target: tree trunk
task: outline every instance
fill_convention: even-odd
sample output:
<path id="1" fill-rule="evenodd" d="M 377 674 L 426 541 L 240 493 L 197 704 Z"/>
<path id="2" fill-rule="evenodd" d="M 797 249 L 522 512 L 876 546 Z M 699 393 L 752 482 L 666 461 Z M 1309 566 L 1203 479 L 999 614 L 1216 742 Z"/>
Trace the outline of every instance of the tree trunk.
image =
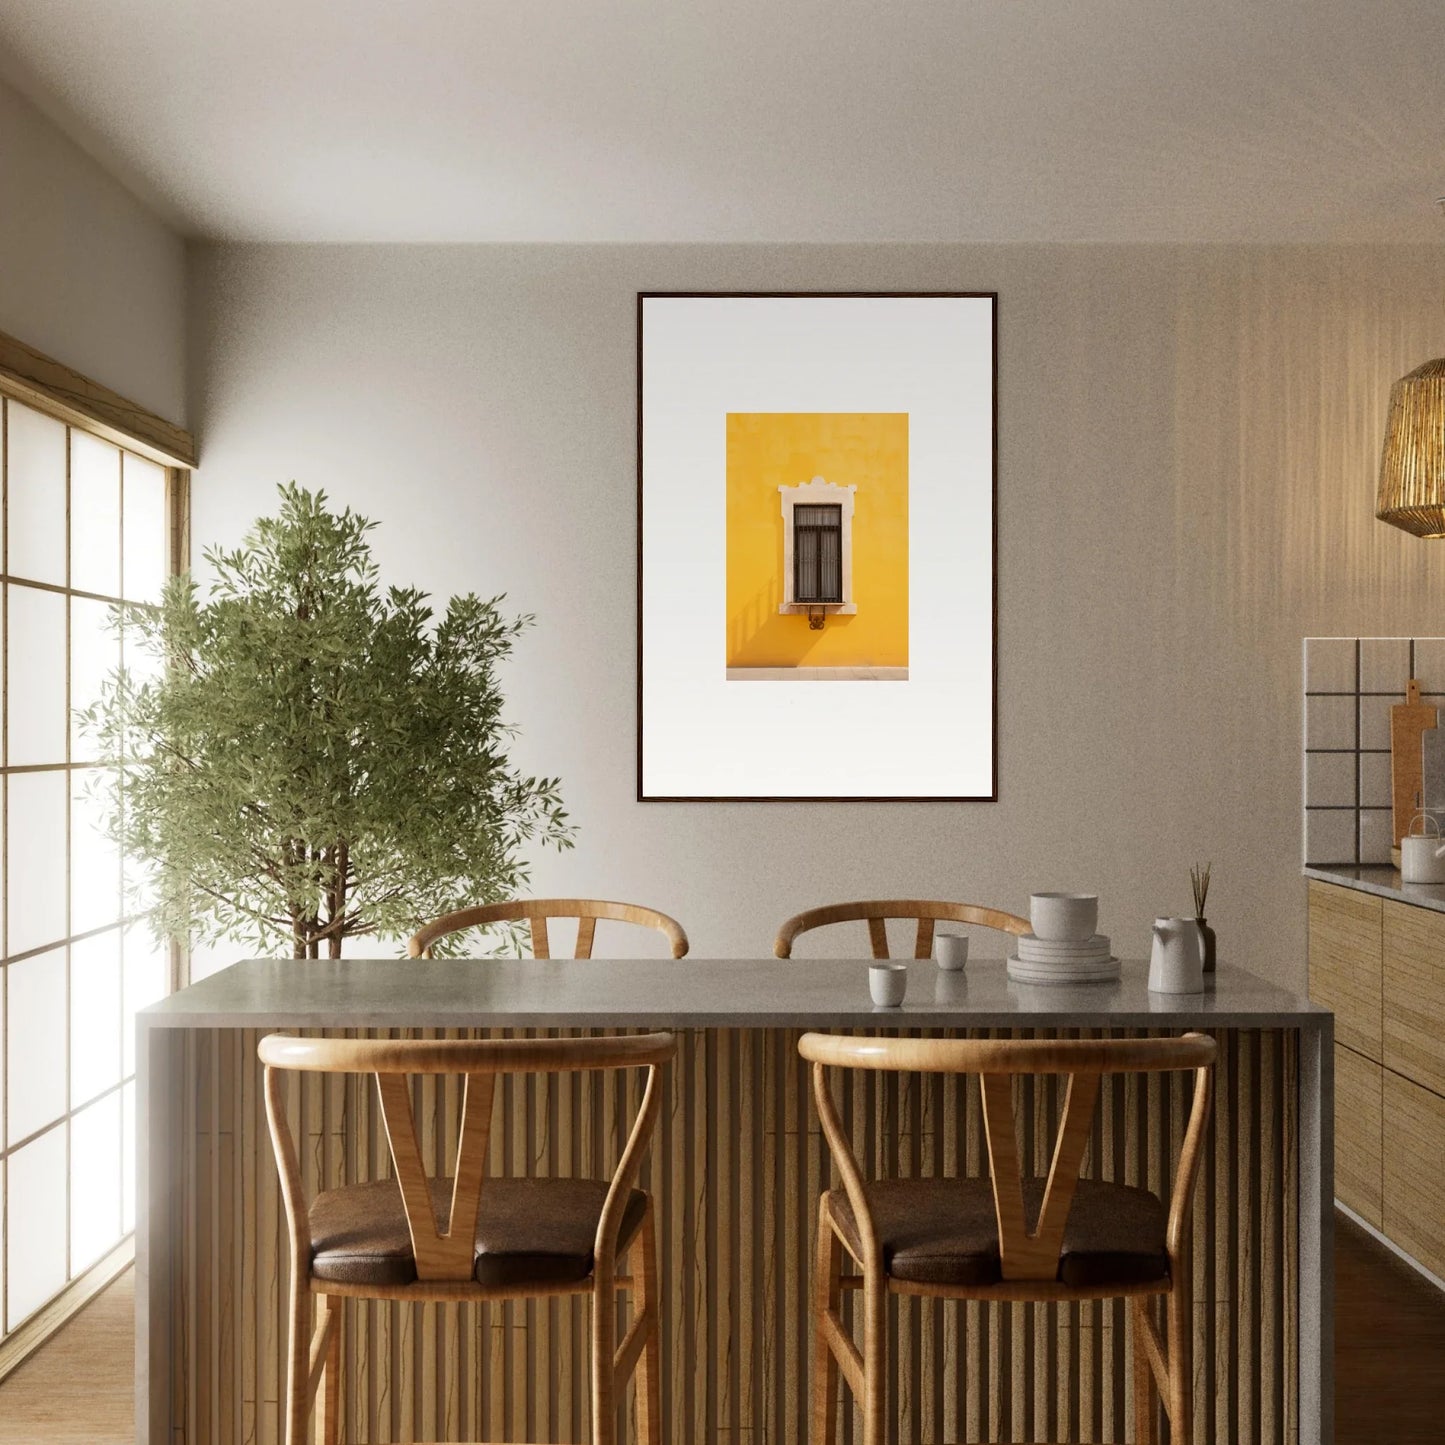
<path id="1" fill-rule="evenodd" d="M 340 921 L 344 915 L 347 898 L 347 879 L 348 857 L 346 844 L 339 840 L 333 847 L 323 850 L 322 856 L 326 877 L 325 895 L 327 908 L 325 923 L 327 930 L 328 958 L 340 959 L 343 939 Z"/>
<path id="2" fill-rule="evenodd" d="M 296 905 L 292 904 L 289 911 L 291 915 L 293 948 L 293 958 L 299 960 L 310 957 L 306 920 Z M 294 839 L 287 839 L 282 846 L 285 863 L 293 866 L 298 860 L 298 855 L 304 856 L 304 846 Z"/>

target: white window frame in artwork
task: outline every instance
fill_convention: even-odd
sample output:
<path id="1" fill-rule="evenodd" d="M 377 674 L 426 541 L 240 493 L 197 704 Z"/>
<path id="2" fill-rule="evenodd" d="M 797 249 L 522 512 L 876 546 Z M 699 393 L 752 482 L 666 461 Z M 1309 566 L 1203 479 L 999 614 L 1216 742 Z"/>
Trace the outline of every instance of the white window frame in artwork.
<path id="1" fill-rule="evenodd" d="M 852 525 L 856 485 L 843 486 L 827 482 L 822 476 L 816 476 L 809 482 L 793 486 L 779 485 L 784 526 L 783 559 L 783 580 L 784 598 L 778 609 L 781 615 L 805 614 L 820 607 L 835 614 L 855 615 L 858 609 L 853 596 L 852 581 Z M 801 505 L 841 505 L 841 603 L 799 603 L 795 598 L 793 554 L 794 548 L 794 507 Z"/>

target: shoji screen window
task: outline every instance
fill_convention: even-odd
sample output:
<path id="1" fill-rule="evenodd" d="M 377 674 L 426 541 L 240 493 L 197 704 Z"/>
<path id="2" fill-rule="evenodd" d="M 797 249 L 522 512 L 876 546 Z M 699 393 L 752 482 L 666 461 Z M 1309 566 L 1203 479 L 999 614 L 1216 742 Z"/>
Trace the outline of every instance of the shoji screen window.
<path id="1" fill-rule="evenodd" d="M 168 990 L 171 970 L 168 952 L 152 942 L 146 923 L 127 914 L 123 860 L 99 830 L 94 785 L 99 772 L 72 713 L 96 700 L 101 680 L 123 662 L 136 666 L 110 624 L 110 608 L 117 600 L 156 603 L 170 567 L 171 478 L 164 466 L 15 399 L 0 396 L 0 479 L 3 483 L 3 956 L 0 966 L 0 1203 L 4 1224 L 0 1279 L 0 1344 L 66 1289 L 126 1249 L 133 1230 L 134 1012 Z"/>

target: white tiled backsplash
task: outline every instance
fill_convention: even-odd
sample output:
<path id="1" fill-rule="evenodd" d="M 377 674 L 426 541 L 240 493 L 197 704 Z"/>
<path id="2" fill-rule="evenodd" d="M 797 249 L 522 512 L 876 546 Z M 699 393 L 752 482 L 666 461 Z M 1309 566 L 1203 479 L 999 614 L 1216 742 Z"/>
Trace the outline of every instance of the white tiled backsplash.
<path id="1" fill-rule="evenodd" d="M 1305 742 L 1304 813 L 1304 854 L 1306 864 L 1389 864 L 1391 844 L 1390 706 L 1405 701 L 1408 679 L 1420 679 L 1422 700 L 1439 704 L 1445 726 L 1445 638 L 1307 638 L 1304 643 Z"/>

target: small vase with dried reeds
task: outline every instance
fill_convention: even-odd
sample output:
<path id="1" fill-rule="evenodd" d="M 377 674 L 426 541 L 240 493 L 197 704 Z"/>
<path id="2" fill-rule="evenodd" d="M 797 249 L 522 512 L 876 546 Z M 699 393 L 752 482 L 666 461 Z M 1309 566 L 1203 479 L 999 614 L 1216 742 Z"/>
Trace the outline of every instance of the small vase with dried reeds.
<path id="1" fill-rule="evenodd" d="M 1206 922 L 1206 907 L 1211 875 L 1212 863 L 1207 862 L 1202 865 L 1196 863 L 1191 868 L 1191 880 L 1195 909 L 1195 920 L 1199 927 L 1203 941 L 1204 959 L 1204 971 L 1209 974 L 1216 970 L 1216 933 Z"/>

